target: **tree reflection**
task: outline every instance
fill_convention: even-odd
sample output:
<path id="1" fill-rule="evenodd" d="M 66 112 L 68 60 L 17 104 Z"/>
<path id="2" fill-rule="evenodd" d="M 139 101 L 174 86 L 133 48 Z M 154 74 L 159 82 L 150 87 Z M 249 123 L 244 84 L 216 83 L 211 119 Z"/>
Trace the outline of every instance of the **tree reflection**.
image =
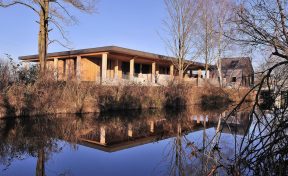
<path id="1" fill-rule="evenodd" d="M 77 139 L 76 138 L 78 130 L 82 128 L 82 127 L 86 128 L 88 122 L 84 121 L 80 118 L 74 118 L 67 120 L 67 118 L 59 118 L 50 116 L 52 117 L 41 117 L 17 119 L 9 119 L 0 121 L 1 126 L 0 137 L 1 142 L 0 145 L 0 163 L 6 167 L 6 170 L 14 160 L 22 160 L 28 157 L 32 156 L 37 158 L 36 175 L 45 175 L 45 162 L 50 158 L 53 153 L 57 153 L 61 152 L 63 146 L 58 140 L 65 140 L 70 141 L 72 145 L 77 143 Z"/>
<path id="2" fill-rule="evenodd" d="M 45 150 L 43 149 L 39 149 L 37 159 L 36 174 L 38 176 L 44 176 L 45 174 Z"/>
<path id="3" fill-rule="evenodd" d="M 288 171 L 286 168 L 288 164 L 287 162 L 288 156 L 288 126 L 287 109 L 288 105 L 287 92 L 287 65 L 275 64 L 260 75 L 259 83 L 251 90 L 251 94 L 255 90 L 255 101 L 249 117 L 249 123 L 251 127 L 247 129 L 243 137 L 239 141 L 239 147 L 235 149 L 235 156 L 230 163 L 226 165 L 228 172 L 236 175 L 240 174 L 247 175 L 247 174 L 254 175 L 287 175 Z M 238 111 L 241 105 L 245 100 L 245 96 L 242 102 L 231 111 L 232 112 L 225 117 L 225 120 L 231 120 L 233 113 Z M 262 96 L 267 94 L 269 96 Z"/>
<path id="4" fill-rule="evenodd" d="M 182 111 L 157 111 L 159 110 L 119 112 L 98 115 L 93 114 L 89 114 L 81 116 L 71 115 L 62 115 L 47 117 L 41 117 L 5 120 L 0 122 L 0 161 L 7 169 L 14 160 L 23 159 L 30 156 L 38 158 L 35 171 L 36 175 L 46 175 L 45 165 L 53 156 L 53 154 L 61 152 L 65 145 L 71 145 L 72 148 L 77 149 L 77 144 L 83 145 L 88 147 L 107 152 L 115 152 L 135 146 L 170 138 L 170 142 L 164 153 L 164 158 L 161 165 L 165 165 L 161 172 L 164 175 L 189 175 L 194 174 L 207 175 L 217 173 L 223 173 L 219 167 L 229 164 L 224 158 L 231 158 L 231 155 L 223 153 L 222 148 L 226 149 L 220 142 L 222 133 L 240 134 L 244 134 L 243 130 L 236 131 L 238 127 L 241 126 L 246 129 L 248 124 L 247 119 L 247 112 L 243 117 L 241 113 L 235 113 L 235 118 L 228 119 L 224 119 L 225 114 L 222 110 L 218 112 L 203 111 L 200 107 L 192 107 Z M 214 132 L 216 136 L 211 135 L 211 128 Z"/>
<path id="5" fill-rule="evenodd" d="M 221 140 L 221 135 L 226 135 L 227 132 L 231 137 L 231 133 L 238 141 L 239 136 L 244 134 L 245 130 L 249 128 L 248 117 L 250 113 L 250 106 L 241 109 L 241 113 L 234 113 L 233 118 L 229 120 L 224 119 L 225 113 L 229 113 L 233 108 L 226 111 L 212 112 L 206 112 L 194 110 L 190 111 L 186 111 L 178 116 L 174 114 L 172 124 L 177 124 L 177 131 L 175 137 L 171 139 L 164 153 L 165 154 L 163 159 L 158 168 L 163 168 L 167 171 L 162 172 L 163 175 L 201 175 L 230 174 L 227 169 L 230 161 L 236 155 L 231 155 L 230 150 L 236 152 L 237 146 L 237 141 L 235 141 L 233 146 L 225 146 L 225 141 Z M 168 167 L 164 166 L 168 165 Z"/>
<path id="6" fill-rule="evenodd" d="M 218 129 L 212 140 L 213 145 L 206 145 L 204 149 L 208 150 L 212 148 L 212 153 L 217 151 L 218 155 L 214 170 L 212 167 L 210 174 L 220 173 L 222 169 L 223 174 L 232 175 L 288 175 L 287 165 L 288 153 L 287 147 L 288 145 L 288 126 L 287 109 L 288 105 L 287 76 L 287 67 L 277 67 L 277 70 L 274 70 L 275 66 L 262 73 L 264 74 L 259 83 L 250 92 L 250 94 L 255 93 L 255 101 L 252 105 L 251 112 L 248 117 L 249 128 L 245 128 L 244 132 L 241 136 L 234 134 L 234 149 L 233 154 L 229 157 L 223 155 L 223 150 L 219 147 L 223 139 L 222 135 L 226 132 L 224 126 Z M 242 101 L 225 115 L 221 117 L 231 132 L 233 132 L 232 128 L 231 121 L 237 121 L 237 117 L 235 114 L 240 112 L 246 97 L 244 97 Z"/>

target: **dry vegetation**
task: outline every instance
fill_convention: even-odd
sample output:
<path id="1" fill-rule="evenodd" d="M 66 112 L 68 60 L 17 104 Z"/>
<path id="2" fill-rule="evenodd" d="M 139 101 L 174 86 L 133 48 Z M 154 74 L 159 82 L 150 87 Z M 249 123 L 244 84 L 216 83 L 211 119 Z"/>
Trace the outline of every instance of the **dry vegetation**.
<path id="1" fill-rule="evenodd" d="M 21 65 L 14 64 L 11 59 L 10 63 L 6 62 L 1 62 L 0 67 L 1 86 L 0 103 L 0 117 L 17 116 L 24 116 L 65 113 L 84 113 L 99 112 L 115 110 L 140 109 L 160 109 L 168 107 L 177 108 L 195 104 L 210 104 L 214 105 L 220 102 L 227 104 L 231 99 L 236 101 L 235 95 L 240 94 L 233 92 L 230 96 L 228 91 L 207 85 L 201 88 L 185 83 L 170 84 L 169 86 L 146 86 L 134 84 L 130 85 L 106 86 L 90 82 L 79 83 L 73 80 L 65 82 L 55 81 L 52 73 L 45 76 L 37 75 L 37 67 L 31 67 L 27 69 L 22 68 Z"/>

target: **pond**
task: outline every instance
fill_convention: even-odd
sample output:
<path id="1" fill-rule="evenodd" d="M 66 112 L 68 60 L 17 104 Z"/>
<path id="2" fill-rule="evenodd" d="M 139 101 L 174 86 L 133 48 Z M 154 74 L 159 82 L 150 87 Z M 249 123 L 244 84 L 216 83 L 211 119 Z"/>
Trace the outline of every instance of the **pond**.
<path id="1" fill-rule="evenodd" d="M 217 166 L 228 164 L 234 159 L 241 139 L 251 126 L 249 119 L 251 108 L 247 106 L 232 114 L 228 120 L 223 120 L 232 109 L 208 111 L 197 106 L 193 106 L 181 111 L 172 110 L 160 111 L 156 110 L 138 111 L 114 112 L 102 114 L 67 115 L 59 115 L 39 117 L 13 118 L 0 121 L 0 175 L 87 175 L 126 175 L 199 175 L 208 175 L 214 173 L 225 175 L 229 174 L 225 168 Z"/>

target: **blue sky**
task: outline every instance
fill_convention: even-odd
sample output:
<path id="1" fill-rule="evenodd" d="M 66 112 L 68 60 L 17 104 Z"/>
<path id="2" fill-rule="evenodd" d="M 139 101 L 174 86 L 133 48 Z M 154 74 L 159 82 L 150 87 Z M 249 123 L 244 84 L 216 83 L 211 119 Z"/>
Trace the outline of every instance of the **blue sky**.
<path id="1" fill-rule="evenodd" d="M 169 54 L 161 37 L 165 38 L 163 31 L 163 21 L 166 16 L 166 10 L 163 0 L 99 0 L 97 7 L 97 13 L 91 14 L 85 14 L 74 9 L 70 9 L 71 13 L 76 16 L 79 22 L 75 25 L 65 26 L 66 36 L 70 39 L 71 43 L 69 47 L 76 49 L 91 48 L 96 47 L 113 45 L 165 55 Z M 3 58 L 6 53 L 11 55 L 14 59 L 24 55 L 37 54 L 37 45 L 38 25 L 36 22 L 38 18 L 31 9 L 21 6 L 16 6 L 4 9 L 0 7 L 0 58 Z M 67 49 L 58 44 L 49 45 L 49 52 L 53 52 L 67 50 Z M 58 39 L 61 38 L 57 32 L 53 32 L 50 36 L 50 38 Z M 235 55 L 235 50 L 232 56 L 241 56 L 244 53 L 239 52 Z M 254 65 L 258 65 L 255 61 L 257 57 L 254 57 Z"/>
<path id="2" fill-rule="evenodd" d="M 84 14 L 78 11 L 72 10 L 73 15 L 76 16 L 79 22 L 75 25 L 71 26 L 65 26 L 65 31 L 67 31 L 67 35 L 71 42 L 70 46 L 74 49 L 79 49 L 103 46 L 110 45 L 114 45 L 161 54 L 167 54 L 164 43 L 159 35 L 162 29 L 163 20 L 165 17 L 165 8 L 163 0 L 100 0 L 97 5 L 97 13 L 91 14 Z M 6 53 L 10 54 L 15 58 L 22 55 L 37 54 L 37 44 L 38 24 L 34 21 L 38 20 L 37 16 L 31 10 L 21 6 L 16 6 L 14 7 L 4 9 L 0 7 L 0 20 L 1 24 L 0 31 L 0 56 L 2 56 Z M 49 52 L 68 50 L 57 44 L 49 45 Z M 59 38 L 58 34 L 54 34 L 50 37 Z"/>

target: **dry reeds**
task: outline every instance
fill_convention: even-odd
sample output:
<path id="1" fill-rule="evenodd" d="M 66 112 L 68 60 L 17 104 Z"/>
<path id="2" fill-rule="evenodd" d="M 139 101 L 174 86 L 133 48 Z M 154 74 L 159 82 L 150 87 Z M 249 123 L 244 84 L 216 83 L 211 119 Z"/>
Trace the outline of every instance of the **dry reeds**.
<path id="1" fill-rule="evenodd" d="M 232 95 L 219 88 L 207 85 L 201 88 L 183 82 L 171 83 L 167 86 L 146 86 L 134 84 L 114 86 L 104 85 L 100 85 L 94 82 L 86 82 L 80 83 L 75 80 L 63 81 L 56 81 L 53 72 L 48 70 L 45 75 L 37 74 L 37 66 L 33 66 L 25 69 L 18 65 L 10 65 L 0 64 L 1 89 L 0 100 L 0 117 L 15 116 L 23 116 L 68 113 L 89 113 L 116 110 L 146 109 L 177 108 L 182 108 L 190 105 L 197 104 L 214 105 L 221 101 L 231 99 Z"/>

